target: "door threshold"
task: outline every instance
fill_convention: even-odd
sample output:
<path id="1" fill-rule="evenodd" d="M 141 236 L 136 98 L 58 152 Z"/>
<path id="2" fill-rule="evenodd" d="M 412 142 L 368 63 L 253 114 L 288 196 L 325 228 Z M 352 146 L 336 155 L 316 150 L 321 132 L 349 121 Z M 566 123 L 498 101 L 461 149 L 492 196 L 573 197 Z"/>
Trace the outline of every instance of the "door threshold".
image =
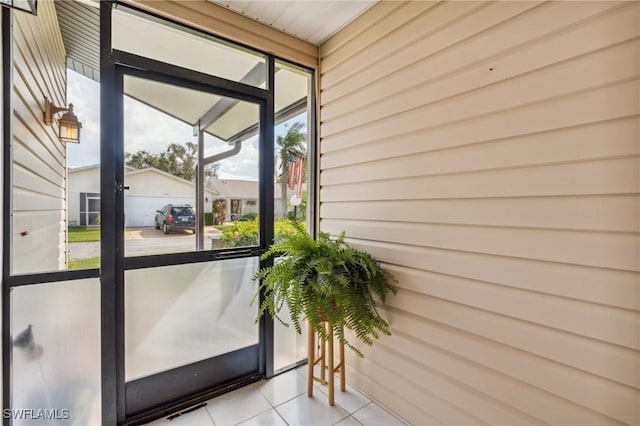
<path id="1" fill-rule="evenodd" d="M 264 376 L 260 374 L 256 374 L 237 380 L 232 381 L 205 391 L 195 394 L 185 398 L 170 402 L 135 415 L 119 424 L 122 426 L 132 426 L 141 425 L 162 418 L 172 419 L 178 417 L 191 411 L 206 407 L 206 401 L 221 395 L 241 388 L 261 380 Z"/>

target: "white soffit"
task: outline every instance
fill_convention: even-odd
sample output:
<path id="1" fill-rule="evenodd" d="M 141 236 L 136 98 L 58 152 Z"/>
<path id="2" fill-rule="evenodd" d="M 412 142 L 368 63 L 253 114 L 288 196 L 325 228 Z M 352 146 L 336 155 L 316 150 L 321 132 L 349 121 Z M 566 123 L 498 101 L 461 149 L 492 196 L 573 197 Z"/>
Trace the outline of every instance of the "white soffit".
<path id="1" fill-rule="evenodd" d="M 341 29 L 377 3 L 378 0 L 292 0 L 285 1 L 271 0 L 255 0 L 251 1 L 239 0 L 208 0 L 214 3 L 227 8 L 247 17 L 315 45 L 321 44 Z"/>
<path id="2" fill-rule="evenodd" d="M 100 81 L 100 55 L 99 51 L 100 25 L 98 2 L 80 1 L 55 1 L 55 5 L 62 37 L 67 55 L 67 67 L 95 81 Z"/>

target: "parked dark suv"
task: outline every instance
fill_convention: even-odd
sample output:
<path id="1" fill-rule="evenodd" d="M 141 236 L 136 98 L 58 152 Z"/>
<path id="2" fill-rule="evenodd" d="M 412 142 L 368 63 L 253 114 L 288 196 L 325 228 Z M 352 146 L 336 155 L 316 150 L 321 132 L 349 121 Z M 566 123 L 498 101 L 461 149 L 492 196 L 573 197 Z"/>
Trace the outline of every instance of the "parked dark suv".
<path id="1" fill-rule="evenodd" d="M 164 206 L 161 210 L 157 210 L 157 213 L 155 217 L 155 229 L 162 229 L 165 234 L 177 229 L 186 230 L 190 230 L 195 233 L 195 212 L 192 206 L 188 205 L 169 205 Z"/>

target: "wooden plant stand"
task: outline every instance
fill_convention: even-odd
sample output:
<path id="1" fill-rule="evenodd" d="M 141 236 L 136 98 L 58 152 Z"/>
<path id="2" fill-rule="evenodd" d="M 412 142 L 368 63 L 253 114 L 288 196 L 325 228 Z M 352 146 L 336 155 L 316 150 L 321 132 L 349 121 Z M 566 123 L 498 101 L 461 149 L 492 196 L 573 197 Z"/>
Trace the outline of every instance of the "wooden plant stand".
<path id="1" fill-rule="evenodd" d="M 316 357 L 315 343 L 316 339 L 316 334 L 313 330 L 310 323 L 308 327 L 308 376 L 307 393 L 310 398 L 313 394 L 313 381 L 315 380 L 328 385 L 328 399 L 330 407 L 334 405 L 334 380 L 336 372 L 340 371 L 340 388 L 343 393 L 346 389 L 345 367 L 344 354 L 344 343 L 338 341 L 340 361 L 338 365 L 334 366 L 334 334 L 333 325 L 327 322 L 323 322 L 329 338 L 326 342 L 318 334 L 319 352 L 319 356 Z M 314 366 L 320 363 L 320 377 L 314 376 Z"/>

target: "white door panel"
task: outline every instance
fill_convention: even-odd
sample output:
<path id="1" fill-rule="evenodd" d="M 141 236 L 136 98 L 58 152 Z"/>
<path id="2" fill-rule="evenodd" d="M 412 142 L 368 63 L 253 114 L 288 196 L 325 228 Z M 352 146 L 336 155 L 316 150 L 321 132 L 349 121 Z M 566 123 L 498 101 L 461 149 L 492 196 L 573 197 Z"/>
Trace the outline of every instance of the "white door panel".
<path id="1" fill-rule="evenodd" d="M 133 196 L 126 196 L 125 203 L 125 227 L 137 227 L 154 226 L 154 222 L 157 210 L 168 204 L 180 205 L 185 204 L 189 204 L 195 207 L 195 198 L 171 198 L 155 197 Z"/>

